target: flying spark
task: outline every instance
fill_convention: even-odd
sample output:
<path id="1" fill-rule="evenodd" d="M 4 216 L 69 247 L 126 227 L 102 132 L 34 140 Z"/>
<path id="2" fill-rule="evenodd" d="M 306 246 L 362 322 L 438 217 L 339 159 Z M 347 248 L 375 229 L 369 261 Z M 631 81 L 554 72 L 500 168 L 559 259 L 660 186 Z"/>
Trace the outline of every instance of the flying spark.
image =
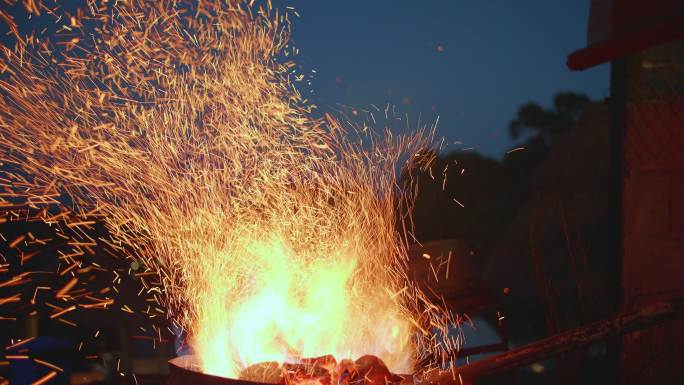
<path id="1" fill-rule="evenodd" d="M 305 80 L 290 60 L 298 50 L 289 44 L 289 13 L 236 1 L 179 2 L 170 0 L 117 2 L 113 5 L 91 0 L 77 16 L 57 17 L 62 31 L 53 38 L 21 37 L 15 49 L 4 48 L 0 66 L 0 151 L 5 189 L 14 196 L 4 202 L 8 219 L 21 217 L 17 211 L 55 227 L 50 243 L 61 239 L 71 250 L 60 254 L 59 276 L 69 279 L 53 294 L 62 306 L 53 305 L 50 317 L 73 327 L 78 324 L 63 317 L 82 309 L 108 308 L 115 300 L 88 290 L 86 277 L 112 271 L 110 282 L 99 294 L 116 293 L 130 267 L 118 270 L 84 262 L 101 245 L 113 256 L 140 265 L 139 279 L 151 305 L 137 310 L 125 303 L 117 306 L 122 312 L 156 317 L 164 314 L 185 330 L 205 372 L 235 377 L 248 366 L 268 361 L 283 362 L 331 354 L 339 359 L 372 354 L 381 358 L 394 373 L 410 373 L 426 354 L 442 355 L 431 331 L 449 325 L 449 312 L 431 303 L 406 275 L 408 230 L 399 218 L 399 207 L 411 208 L 410 194 L 399 185 L 398 167 L 422 167 L 423 153 L 432 144 L 431 131 L 399 136 L 356 127 L 331 115 L 314 119 L 314 106 L 301 95 L 296 83 Z M 46 247 L 47 242 L 21 233 L 7 247 L 24 251 L 22 261 L 30 260 L 29 246 Z M 97 223 L 105 223 L 109 237 L 90 236 Z M 5 285 L 26 284 L 24 277 L 14 276 Z M 22 300 L 17 295 L 0 300 L 0 304 Z M 44 383 L 57 374 L 55 370 L 35 383 Z M 38 14 L 42 8 L 37 5 L 29 9 Z"/>

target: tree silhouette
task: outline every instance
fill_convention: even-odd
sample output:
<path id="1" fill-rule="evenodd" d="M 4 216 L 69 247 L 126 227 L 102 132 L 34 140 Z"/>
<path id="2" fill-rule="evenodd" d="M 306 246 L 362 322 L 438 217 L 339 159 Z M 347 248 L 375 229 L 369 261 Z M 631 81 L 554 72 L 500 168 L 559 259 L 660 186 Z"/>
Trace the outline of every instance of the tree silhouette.
<path id="1" fill-rule="evenodd" d="M 528 134 L 532 137 L 541 137 L 547 145 L 550 145 L 577 123 L 590 99 L 585 95 L 572 92 L 560 92 L 555 95 L 552 109 L 546 109 L 534 102 L 528 102 L 519 108 L 516 118 L 509 123 L 509 132 L 512 139 L 516 140 L 521 139 L 524 134 Z"/>
<path id="2" fill-rule="evenodd" d="M 540 165 L 544 162 L 552 145 L 569 130 L 577 124 L 590 100 L 586 95 L 569 92 L 560 92 L 555 95 L 552 108 L 547 109 L 534 102 L 529 102 L 520 107 L 516 117 L 509 124 L 509 132 L 512 139 L 519 140 L 525 137 L 525 141 L 522 143 L 523 151 L 507 153 L 504 157 L 504 163 L 514 171 L 518 178 L 526 179 L 532 176 Z"/>
<path id="3" fill-rule="evenodd" d="M 417 185 L 415 206 L 412 219 L 415 238 L 420 241 L 455 238 L 467 241 L 477 251 L 485 255 L 491 245 L 515 214 L 529 192 L 531 178 L 546 159 L 552 144 L 576 124 L 590 101 L 587 96 L 570 92 L 560 92 L 554 97 L 553 106 L 548 109 L 531 102 L 520 107 L 516 117 L 508 124 L 512 139 L 524 139 L 521 151 L 508 152 L 501 161 L 472 152 L 459 151 L 440 155 L 426 150 L 420 160 L 402 172 L 403 186 Z"/>

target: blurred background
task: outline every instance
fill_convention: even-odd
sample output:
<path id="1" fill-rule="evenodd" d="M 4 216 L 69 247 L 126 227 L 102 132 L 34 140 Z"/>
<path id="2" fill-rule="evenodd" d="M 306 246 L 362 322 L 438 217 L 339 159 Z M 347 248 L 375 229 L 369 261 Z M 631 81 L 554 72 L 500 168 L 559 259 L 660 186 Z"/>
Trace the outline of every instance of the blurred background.
<path id="1" fill-rule="evenodd" d="M 600 0 L 444 1 L 291 1 L 300 18 L 293 21 L 293 42 L 299 50 L 299 70 L 311 79 L 301 91 L 319 107 L 318 113 L 332 112 L 355 116 L 387 108 L 414 123 L 394 129 L 399 131 L 437 123 L 436 135 L 445 139 L 433 167 L 439 175 L 402 170 L 404 181 L 417 180 L 420 188 L 413 216 L 416 240 L 411 249 L 411 274 L 422 285 L 441 295 L 455 312 L 468 314 L 461 365 L 628 310 L 655 299 L 682 293 L 684 221 L 682 172 L 684 65 L 682 31 L 684 7 L 676 1 L 660 0 L 646 6 L 637 1 Z M 16 335 L 39 336 L 29 346 L 62 363 L 64 369 L 54 381 L 62 383 L 164 383 L 168 359 L 185 348 L 162 316 L 153 327 L 122 312 L 107 311 L 72 325 L 45 320 L 17 308 L 18 319 L 0 319 L 0 345 L 10 345 Z M 623 339 L 613 339 L 505 374 L 480 380 L 477 384 L 618 384 L 676 383 L 683 378 L 671 369 L 683 357 L 681 323 Z M 45 367 L 23 367 L 15 360 L 0 360 L 0 375 L 27 384 Z M 11 243 L 21 233 L 51 232 L 37 223 L 21 229 L 9 224 L 0 224 L 4 240 L 0 253 L 10 255 Z M 113 267 L 132 279 L 120 289 L 134 301 L 142 284 L 134 266 Z M 431 262 L 449 256 L 448 280 L 433 279 Z M 0 301 L 16 292 L 11 285 L 0 284 Z M 54 271 L 54 267 L 32 259 L 37 270 Z M 19 15 L 15 4 L 1 3 L 8 14 Z M 40 25 L 17 16 L 21 28 Z M 0 271 L 11 275 L 12 266 L 0 264 Z M 24 293 L 24 299 L 41 294 L 38 290 Z M 94 249 L 93 256 L 107 253 Z"/>

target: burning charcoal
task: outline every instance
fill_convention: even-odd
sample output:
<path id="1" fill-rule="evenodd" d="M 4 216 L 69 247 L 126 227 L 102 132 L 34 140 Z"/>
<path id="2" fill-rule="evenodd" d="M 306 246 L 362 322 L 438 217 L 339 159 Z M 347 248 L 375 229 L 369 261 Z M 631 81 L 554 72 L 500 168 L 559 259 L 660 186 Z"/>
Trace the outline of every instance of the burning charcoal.
<path id="1" fill-rule="evenodd" d="M 337 365 L 336 358 L 332 355 L 327 355 L 314 358 L 305 358 L 300 360 L 302 364 L 307 365 L 317 366 L 325 369 L 329 372 L 333 372 Z"/>
<path id="2" fill-rule="evenodd" d="M 287 385 L 331 385 L 331 373 L 325 368 L 317 364 L 316 359 L 308 359 L 309 363 L 287 363 L 283 364 L 284 374 L 280 384 Z M 314 360 L 312 365 L 310 360 Z"/>
<path id="3" fill-rule="evenodd" d="M 264 362 L 249 366 L 240 372 L 239 379 L 249 381 L 273 384 L 277 384 L 281 382 L 283 375 L 283 370 L 277 362 Z"/>
<path id="4" fill-rule="evenodd" d="M 352 385 L 381 385 L 392 384 L 396 381 L 394 377 L 382 360 L 375 356 L 371 355 L 365 355 L 356 360 L 356 372 L 351 376 L 350 383 Z"/>
<path id="5" fill-rule="evenodd" d="M 348 385 L 351 378 L 356 372 L 356 364 L 353 360 L 347 359 L 343 359 L 332 371 L 333 378 L 336 380 L 338 385 Z"/>

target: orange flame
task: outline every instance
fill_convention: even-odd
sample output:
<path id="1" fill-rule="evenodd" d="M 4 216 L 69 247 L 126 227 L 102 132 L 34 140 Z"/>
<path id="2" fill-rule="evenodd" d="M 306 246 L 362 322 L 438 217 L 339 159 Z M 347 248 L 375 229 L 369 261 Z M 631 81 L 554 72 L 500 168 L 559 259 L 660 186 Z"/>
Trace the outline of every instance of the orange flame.
<path id="1" fill-rule="evenodd" d="M 425 328 L 440 327 L 448 317 L 406 279 L 406 250 L 397 229 L 397 207 L 404 201 L 395 174 L 401 158 L 418 159 L 430 140 L 419 134 L 402 138 L 357 131 L 329 117 L 324 121 L 311 118 L 312 105 L 301 96 L 292 82 L 302 79 L 293 63 L 275 60 L 295 52 L 288 42 L 288 16 L 269 9 L 253 10 L 242 2 L 213 0 L 193 4 L 167 0 L 154 2 L 121 2 L 110 11 L 92 1 L 86 12 L 88 23 L 75 22 L 70 29 L 84 38 L 69 36 L 67 49 L 54 51 L 45 38 L 25 40 L 0 63 L 8 78 L 0 84 L 0 147 L 3 161 L 20 166 L 39 185 L 59 186 L 78 206 L 105 214 L 107 226 L 117 242 L 127 245 L 129 257 L 160 273 L 168 315 L 189 332 L 204 372 L 235 377 L 247 366 L 264 361 L 286 361 L 329 354 L 342 358 L 376 354 L 395 372 L 411 372 L 416 359 L 435 343 Z M 86 34 L 84 24 L 95 23 L 97 28 Z"/>

